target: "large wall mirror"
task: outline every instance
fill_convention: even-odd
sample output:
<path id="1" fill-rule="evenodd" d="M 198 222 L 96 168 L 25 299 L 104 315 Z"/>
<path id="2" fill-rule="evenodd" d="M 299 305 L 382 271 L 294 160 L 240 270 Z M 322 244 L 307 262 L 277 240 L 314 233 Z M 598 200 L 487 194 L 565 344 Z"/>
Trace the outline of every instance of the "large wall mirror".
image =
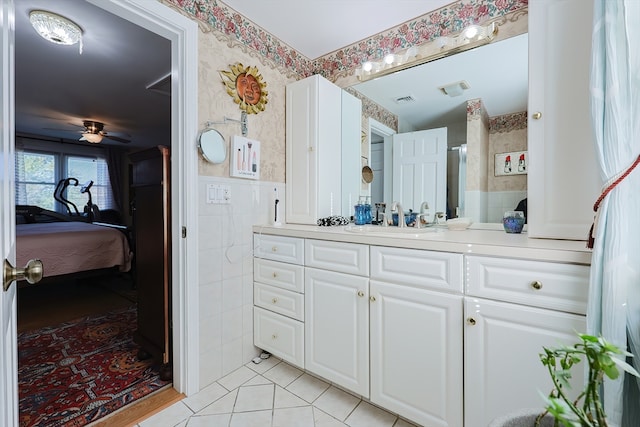
<path id="1" fill-rule="evenodd" d="M 438 210 L 447 210 L 449 217 L 466 216 L 475 222 L 488 223 L 500 222 L 504 211 L 515 209 L 519 202 L 527 197 L 526 174 L 501 175 L 495 171 L 495 160 L 503 161 L 501 155 L 508 152 L 527 152 L 526 134 L 528 75 L 528 39 L 525 33 L 382 77 L 354 85 L 355 90 L 398 117 L 398 134 L 438 128 L 447 128 L 447 189 L 447 207 Z M 368 190 L 372 197 L 372 202 L 391 202 L 394 175 L 390 162 L 390 129 L 373 121 L 368 137 L 368 155 L 375 177 Z M 420 206 L 403 206 L 417 210 Z M 451 84 L 451 89 L 442 89 Z"/>

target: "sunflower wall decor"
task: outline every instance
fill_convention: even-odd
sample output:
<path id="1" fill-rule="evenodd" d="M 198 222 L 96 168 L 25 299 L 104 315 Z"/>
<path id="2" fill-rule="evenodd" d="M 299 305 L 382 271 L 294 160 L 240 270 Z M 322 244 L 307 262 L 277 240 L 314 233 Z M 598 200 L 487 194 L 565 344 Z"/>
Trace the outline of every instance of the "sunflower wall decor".
<path id="1" fill-rule="evenodd" d="M 268 93 L 265 89 L 266 85 L 261 75 L 258 71 L 257 67 L 250 66 L 245 68 L 240 62 L 234 65 L 230 65 L 230 71 L 220 71 L 227 92 L 233 99 L 235 103 L 239 105 L 240 109 L 244 111 L 248 114 L 256 114 L 264 110 L 267 103 L 267 97 Z"/>

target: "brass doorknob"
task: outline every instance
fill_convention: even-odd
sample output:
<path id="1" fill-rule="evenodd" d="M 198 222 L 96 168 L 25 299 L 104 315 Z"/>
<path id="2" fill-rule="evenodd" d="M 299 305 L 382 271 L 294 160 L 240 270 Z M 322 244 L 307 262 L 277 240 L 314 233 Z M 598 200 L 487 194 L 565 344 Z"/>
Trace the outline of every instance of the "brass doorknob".
<path id="1" fill-rule="evenodd" d="M 41 261 L 37 259 L 30 259 L 24 269 L 14 268 L 5 258 L 4 262 L 3 275 L 3 290 L 7 291 L 13 281 L 24 280 L 31 284 L 35 284 L 41 280 L 43 276 L 43 265 Z"/>
<path id="2" fill-rule="evenodd" d="M 472 326 L 476 324 L 476 320 L 472 317 L 470 317 L 467 319 L 467 323 Z"/>
<path id="3" fill-rule="evenodd" d="M 542 114 L 541 112 L 536 112 L 532 114 L 532 118 L 536 120 L 539 120 L 541 118 Z"/>
<path id="4" fill-rule="evenodd" d="M 542 283 L 539 281 L 535 281 L 531 283 L 531 285 L 534 289 L 538 290 L 542 289 Z"/>

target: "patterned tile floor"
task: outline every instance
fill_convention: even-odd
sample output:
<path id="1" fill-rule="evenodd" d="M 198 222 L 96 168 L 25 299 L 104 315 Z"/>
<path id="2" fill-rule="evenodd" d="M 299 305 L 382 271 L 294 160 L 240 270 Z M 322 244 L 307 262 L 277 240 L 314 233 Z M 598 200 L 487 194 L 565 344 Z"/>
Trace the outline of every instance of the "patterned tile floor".
<path id="1" fill-rule="evenodd" d="M 192 396 L 188 397 L 140 423 L 138 427 L 325 427 L 414 427 L 416 426 L 326 382 L 304 372 L 272 356 L 258 364 L 251 362 L 221 379 Z"/>

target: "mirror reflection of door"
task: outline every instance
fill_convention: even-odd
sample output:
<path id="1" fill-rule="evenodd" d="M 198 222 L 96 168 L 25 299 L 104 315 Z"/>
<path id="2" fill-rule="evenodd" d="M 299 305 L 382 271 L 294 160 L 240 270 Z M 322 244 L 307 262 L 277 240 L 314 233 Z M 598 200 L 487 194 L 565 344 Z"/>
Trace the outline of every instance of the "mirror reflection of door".
<path id="1" fill-rule="evenodd" d="M 418 213 L 422 203 L 427 202 L 429 206 L 429 214 L 427 221 L 432 222 L 435 212 L 447 212 L 446 192 L 447 184 L 447 127 L 392 135 L 393 145 L 393 201 L 399 201 L 406 212 L 410 209 Z"/>

